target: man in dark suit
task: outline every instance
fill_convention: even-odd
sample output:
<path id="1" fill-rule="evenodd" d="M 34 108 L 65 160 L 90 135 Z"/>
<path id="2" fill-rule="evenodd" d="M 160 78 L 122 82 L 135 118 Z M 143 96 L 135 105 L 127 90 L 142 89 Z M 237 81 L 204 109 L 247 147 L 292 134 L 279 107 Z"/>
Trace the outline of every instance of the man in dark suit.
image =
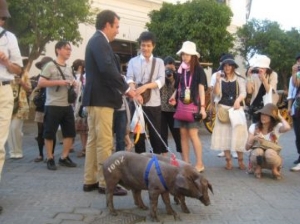
<path id="1" fill-rule="evenodd" d="M 120 108 L 122 103 L 122 95 L 125 94 L 130 97 L 135 97 L 135 92 L 126 83 L 118 70 L 116 61 L 111 47 L 109 42 L 113 40 L 118 33 L 120 17 L 114 12 L 109 10 L 104 10 L 97 15 L 96 22 L 96 31 L 87 44 L 85 57 L 86 67 L 86 84 L 83 96 L 83 106 L 87 107 L 88 115 L 88 127 L 89 125 L 88 140 L 86 150 L 84 180 L 83 191 L 91 191 L 97 189 L 99 193 L 105 194 L 106 185 L 103 174 L 102 165 L 105 160 L 111 155 L 113 147 L 113 143 L 112 126 L 114 109 Z M 121 188 L 117 187 L 114 193 L 116 195 L 124 195 L 128 193 Z"/>

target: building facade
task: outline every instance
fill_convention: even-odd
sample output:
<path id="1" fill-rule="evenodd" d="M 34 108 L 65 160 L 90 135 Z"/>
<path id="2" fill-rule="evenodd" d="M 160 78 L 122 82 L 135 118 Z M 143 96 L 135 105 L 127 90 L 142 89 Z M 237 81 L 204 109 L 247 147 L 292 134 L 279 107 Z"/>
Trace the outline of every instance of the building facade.
<path id="1" fill-rule="evenodd" d="M 136 41 L 141 32 L 145 31 L 145 26 L 147 22 L 150 22 L 148 15 L 152 10 L 159 10 L 161 7 L 164 1 L 172 3 L 184 2 L 187 0 L 109 0 L 105 1 L 101 0 L 91 0 L 90 2 L 92 7 L 100 9 L 100 10 L 109 9 L 114 11 L 121 17 L 119 33 L 116 37 L 115 41 L 111 43 L 114 51 L 116 53 L 120 56 L 121 63 L 125 64 L 129 59 L 137 54 L 137 50 Z M 231 24 L 228 28 L 229 32 L 234 33 L 236 32 L 237 28 L 245 24 L 251 8 L 251 0 L 219 0 L 220 3 L 227 4 L 232 10 L 234 15 L 233 16 Z M 79 47 L 73 45 L 72 49 L 73 49 L 71 57 L 69 61 L 70 65 L 76 58 L 84 59 L 85 47 L 89 39 L 95 31 L 95 26 L 93 25 L 80 24 L 80 30 L 83 40 Z M 54 48 L 55 43 L 47 43 L 45 54 L 51 57 L 55 57 Z M 243 71 L 243 60 L 238 56 L 236 59 Z M 32 75 L 38 74 L 38 71 L 33 67 L 31 73 Z"/>

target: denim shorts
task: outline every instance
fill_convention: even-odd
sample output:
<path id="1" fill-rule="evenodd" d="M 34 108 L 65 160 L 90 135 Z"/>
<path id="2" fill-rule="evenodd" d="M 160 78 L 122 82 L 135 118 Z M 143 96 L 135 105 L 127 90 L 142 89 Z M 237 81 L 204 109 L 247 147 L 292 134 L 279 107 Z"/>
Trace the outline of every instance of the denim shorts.
<path id="1" fill-rule="evenodd" d="M 199 121 L 193 122 L 180 121 L 175 119 L 174 120 L 174 128 L 182 128 L 191 129 L 198 128 L 200 127 L 200 123 Z"/>

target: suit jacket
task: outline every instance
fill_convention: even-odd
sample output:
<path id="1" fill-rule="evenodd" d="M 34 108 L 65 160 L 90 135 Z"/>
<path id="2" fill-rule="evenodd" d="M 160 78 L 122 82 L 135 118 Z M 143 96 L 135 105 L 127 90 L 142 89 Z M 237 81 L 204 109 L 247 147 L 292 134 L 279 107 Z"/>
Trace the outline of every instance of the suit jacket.
<path id="1" fill-rule="evenodd" d="M 122 104 L 122 96 L 129 87 L 121 75 L 118 69 L 116 60 L 114 54 L 110 45 L 104 35 L 100 31 L 96 31 L 94 35 L 90 39 L 87 45 L 86 50 L 85 56 L 86 84 L 84 91 L 82 104 L 85 106 L 93 106 L 108 107 L 116 109 L 120 108 Z"/>

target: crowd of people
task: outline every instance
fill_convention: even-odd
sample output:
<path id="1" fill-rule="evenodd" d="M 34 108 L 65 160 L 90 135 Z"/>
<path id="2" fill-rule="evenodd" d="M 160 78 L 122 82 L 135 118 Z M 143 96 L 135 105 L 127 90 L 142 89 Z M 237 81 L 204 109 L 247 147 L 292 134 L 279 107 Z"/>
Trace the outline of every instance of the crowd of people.
<path id="1" fill-rule="evenodd" d="M 35 64 L 41 73 L 35 78 L 35 85 L 30 80 L 28 74 L 23 68 L 27 61 L 22 60 L 16 37 L 6 29 L 0 41 L 10 44 L 0 44 L 0 172 L 1 173 L 5 158 L 4 142 L 8 141 L 9 155 L 13 160 L 23 158 L 22 143 L 22 133 L 23 121 L 28 119 L 30 102 L 28 102 L 29 94 L 38 95 L 44 102 L 36 106 L 34 119 L 37 124 L 37 139 L 39 153 L 34 162 L 46 161 L 48 170 L 57 170 L 54 154 L 57 130 L 61 129 L 63 147 L 58 160 L 59 165 L 67 167 L 77 167 L 76 163 L 68 156 L 73 147 L 75 136 L 79 134 L 82 148 L 76 156 L 85 158 L 83 191 L 87 192 L 97 190 L 100 194 L 105 194 L 106 185 L 103 174 L 103 162 L 115 151 L 128 150 L 137 153 L 147 152 L 147 146 L 153 153 L 167 155 L 170 151 L 168 144 L 168 130 L 170 130 L 178 152 L 184 161 L 191 164 L 189 150 L 191 141 L 194 151 L 195 164 L 192 164 L 198 172 L 204 172 L 205 166 L 202 156 L 202 145 L 199 130 L 200 121 L 207 117 L 205 91 L 211 91 L 212 98 L 211 102 L 216 110 L 216 120 L 211 139 L 211 149 L 223 152 L 225 157 L 225 169 L 230 171 L 233 167 L 232 157 L 236 155 L 239 169 L 243 170 L 247 168 L 244 163 L 244 152 L 250 150 L 248 173 L 253 173 L 257 179 L 262 177 L 262 169 L 270 169 L 275 179 L 281 179 L 282 159 L 278 139 L 281 134 L 291 129 L 290 124 L 280 115 L 275 101 L 265 102 L 266 95 L 275 95 L 277 90 L 277 74 L 270 67 L 271 60 L 265 55 L 257 55 L 244 77 L 238 73 L 238 65 L 231 54 L 224 54 L 220 59 L 220 66 L 211 78 L 210 88 L 207 84 L 206 75 L 199 62 L 200 55 L 195 44 L 190 41 L 185 41 L 177 53 L 181 60 L 179 68 L 175 68 L 175 60 L 169 56 L 163 60 L 152 55 L 157 43 L 153 32 L 146 31 L 141 33 L 138 40 L 140 54 L 129 60 L 126 74 L 121 74 L 120 59 L 113 51 L 109 43 L 114 40 L 119 31 L 120 17 L 112 10 L 103 10 L 97 15 L 94 35 L 87 42 L 85 58 L 75 60 L 71 67 L 67 63 L 72 53 L 72 47 L 69 41 L 58 41 L 54 48 L 56 58 L 45 57 Z M 293 117 L 296 145 L 299 155 L 291 171 L 300 171 L 300 92 L 300 55 L 298 55 L 296 64 L 292 68 L 292 75 L 290 79 L 288 99 L 288 109 Z M 137 104 L 141 106 L 145 122 L 144 129 L 134 132 L 134 144 L 129 136 L 131 119 Z M 246 93 L 252 94 L 249 107 L 252 123 L 248 128 L 244 110 Z M 5 9 L 0 10 L 0 32 L 5 21 L 10 15 L 4 0 Z M 120 187 L 115 187 L 114 195 L 126 195 L 127 191 Z M 44 145 L 46 150 L 46 159 L 43 152 Z"/>

